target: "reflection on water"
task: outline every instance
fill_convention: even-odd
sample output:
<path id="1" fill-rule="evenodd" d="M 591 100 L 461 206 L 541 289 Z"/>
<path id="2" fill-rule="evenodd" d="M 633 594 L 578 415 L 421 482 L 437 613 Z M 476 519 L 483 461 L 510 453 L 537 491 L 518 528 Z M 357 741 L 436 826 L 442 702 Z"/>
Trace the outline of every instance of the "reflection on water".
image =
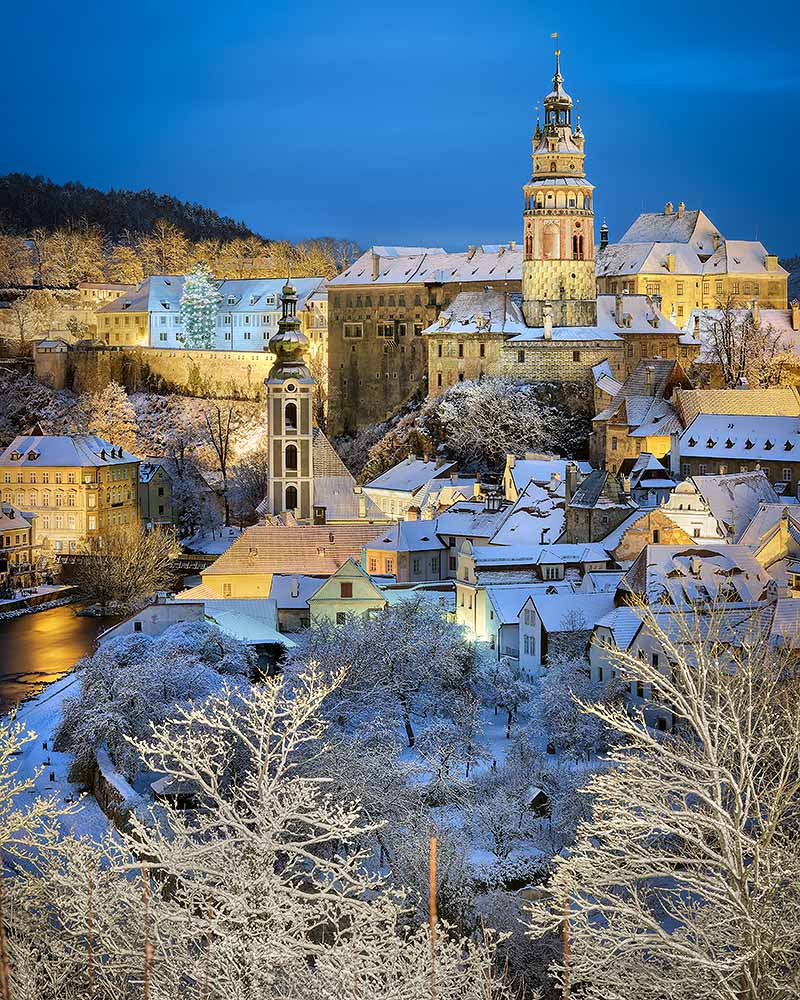
<path id="1" fill-rule="evenodd" d="M 24 700 L 68 671 L 82 656 L 93 651 L 95 637 L 116 622 L 118 618 L 79 617 L 75 613 L 78 605 L 67 605 L 0 622 L 0 711 L 7 709 L 11 704 Z"/>

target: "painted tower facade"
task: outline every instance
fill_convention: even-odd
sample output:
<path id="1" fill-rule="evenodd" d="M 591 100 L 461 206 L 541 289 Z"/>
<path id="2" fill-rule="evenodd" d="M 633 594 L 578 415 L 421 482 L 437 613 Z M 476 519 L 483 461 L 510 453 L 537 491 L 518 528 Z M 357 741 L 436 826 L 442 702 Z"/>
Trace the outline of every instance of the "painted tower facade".
<path id="1" fill-rule="evenodd" d="M 524 254 L 522 284 L 524 316 L 529 327 L 543 327 L 545 316 L 550 315 L 554 326 L 595 326 L 597 321 L 593 223 L 593 187 L 584 174 L 584 137 L 579 120 L 573 130 L 573 101 L 564 89 L 560 65 L 560 50 L 556 49 L 553 89 L 544 99 L 544 126 L 538 119 L 532 141 L 533 174 L 524 188 Z"/>
<path id="2" fill-rule="evenodd" d="M 273 515 L 290 510 L 299 521 L 309 521 L 313 513 L 313 414 L 315 381 L 302 359 L 309 343 L 300 328 L 300 321 L 296 314 L 297 293 L 288 279 L 282 291 L 282 313 L 275 335 L 270 339 L 268 347 L 277 357 L 265 381 L 268 411 L 268 435 L 271 508 Z"/>

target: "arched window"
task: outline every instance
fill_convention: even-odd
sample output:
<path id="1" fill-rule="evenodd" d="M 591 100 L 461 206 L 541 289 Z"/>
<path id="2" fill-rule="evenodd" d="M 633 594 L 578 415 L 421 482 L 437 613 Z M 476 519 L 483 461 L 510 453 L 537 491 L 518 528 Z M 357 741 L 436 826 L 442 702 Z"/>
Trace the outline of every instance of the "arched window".
<path id="1" fill-rule="evenodd" d="M 285 466 L 286 470 L 296 471 L 298 467 L 297 450 L 296 446 L 293 444 L 288 444 L 285 450 Z"/>
<path id="2" fill-rule="evenodd" d="M 556 196 L 556 208 L 562 208 L 566 206 L 566 196 L 563 191 L 559 191 Z"/>
<path id="3" fill-rule="evenodd" d="M 555 173 L 557 168 L 556 164 L 555 160 L 550 162 L 550 171 L 554 173 L 554 171 Z"/>
<path id="4" fill-rule="evenodd" d="M 285 498 L 286 500 L 285 505 L 287 510 L 295 510 L 298 505 L 298 496 L 296 487 L 291 485 L 286 488 Z"/>
<path id="5" fill-rule="evenodd" d="M 285 409 L 285 425 L 286 429 L 297 430 L 297 408 L 295 402 L 287 402 Z"/>

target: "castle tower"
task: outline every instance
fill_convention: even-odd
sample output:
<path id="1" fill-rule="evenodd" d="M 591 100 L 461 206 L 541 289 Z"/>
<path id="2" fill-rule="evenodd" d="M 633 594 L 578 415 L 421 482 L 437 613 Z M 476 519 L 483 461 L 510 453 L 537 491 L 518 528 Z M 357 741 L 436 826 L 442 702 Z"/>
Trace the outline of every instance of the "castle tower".
<path id="1" fill-rule="evenodd" d="M 560 50 L 556 48 L 553 90 L 544 98 L 544 127 L 538 119 L 532 141 L 533 174 L 524 188 L 524 255 L 522 281 L 523 311 L 527 324 L 532 327 L 543 327 L 545 314 L 550 313 L 554 326 L 595 326 L 597 321 L 592 198 L 593 187 L 584 175 L 584 137 L 579 120 L 574 131 L 572 123 L 573 101 L 563 88 L 563 79 L 560 68 Z"/>
<path id="2" fill-rule="evenodd" d="M 313 513 L 313 406 L 315 381 L 302 359 L 309 342 L 300 329 L 300 321 L 296 314 L 297 294 L 289 279 L 282 291 L 282 315 L 276 332 L 267 347 L 276 354 L 276 359 L 265 381 L 268 411 L 268 437 L 270 480 L 269 494 L 272 513 L 277 514 L 290 509 L 298 520 L 310 520 Z"/>

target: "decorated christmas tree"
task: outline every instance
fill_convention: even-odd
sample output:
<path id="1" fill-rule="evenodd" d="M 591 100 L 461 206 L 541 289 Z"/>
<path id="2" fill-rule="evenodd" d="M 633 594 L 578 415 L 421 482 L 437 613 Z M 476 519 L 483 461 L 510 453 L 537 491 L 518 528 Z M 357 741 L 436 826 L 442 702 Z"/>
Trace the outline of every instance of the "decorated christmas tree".
<path id="1" fill-rule="evenodd" d="M 207 264 L 201 261 L 186 275 L 181 302 L 181 312 L 184 330 L 184 344 L 187 349 L 209 349 L 213 347 L 218 305 L 221 300 L 218 284 Z"/>

